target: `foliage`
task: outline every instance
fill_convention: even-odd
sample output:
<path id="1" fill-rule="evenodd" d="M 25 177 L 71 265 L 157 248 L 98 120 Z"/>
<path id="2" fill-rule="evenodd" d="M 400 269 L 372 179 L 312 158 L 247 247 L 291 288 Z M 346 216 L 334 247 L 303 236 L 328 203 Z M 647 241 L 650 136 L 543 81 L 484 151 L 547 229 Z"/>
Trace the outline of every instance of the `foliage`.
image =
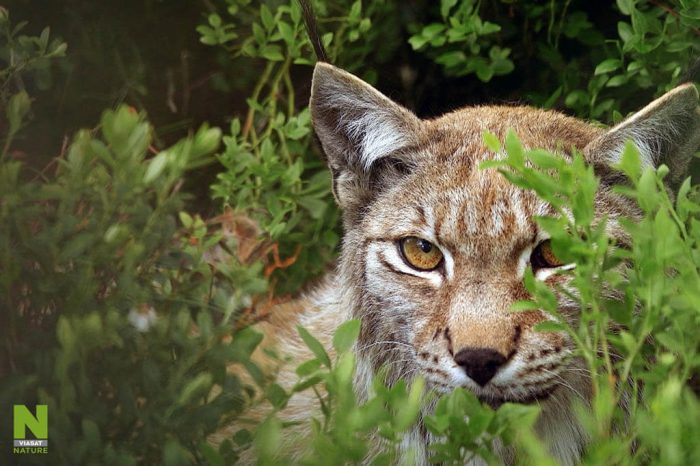
<path id="1" fill-rule="evenodd" d="M 242 337 L 230 343 L 232 317 L 236 304 L 230 289 L 243 279 L 229 276 L 204 256 L 221 237 L 209 234 L 201 220 L 193 220 L 189 228 L 178 227 L 177 216 L 184 203 L 179 188 L 184 172 L 204 162 L 218 146 L 220 131 L 203 126 L 194 136 L 148 158 L 153 129 L 132 109 L 121 107 L 103 114 L 99 137 L 86 130 L 77 134 L 65 158 L 56 161 L 55 175 L 42 174 L 23 182 L 20 162 L 4 160 L 0 166 L 0 252 L 3 349 L 2 405 L 43 403 L 49 405 L 52 454 L 56 464 L 83 464 L 190 463 L 206 433 L 215 428 L 222 412 L 235 413 L 241 405 L 236 378 L 225 373 L 226 363 L 246 355 Z M 228 390 L 217 397 L 205 398 L 214 382 Z M 2 438 L 12 438 L 5 430 Z"/>
<path id="2" fill-rule="evenodd" d="M 379 378 L 369 399 L 357 399 L 350 384 L 355 359 L 350 350 L 357 328 L 353 322 L 340 326 L 335 341 L 339 356 L 333 362 L 315 339 L 300 329 L 316 358 L 298 366 L 299 383 L 291 393 L 268 381 L 249 358 L 261 338 L 244 325 L 263 315 L 271 303 L 324 271 L 338 246 L 338 215 L 330 195 L 329 175 L 313 143 L 305 98 L 313 56 L 295 1 L 212 0 L 203 3 L 204 18 L 191 20 L 203 45 L 196 54 L 218 51 L 209 85 L 220 95 L 246 96 L 244 110 L 233 115 L 203 114 L 227 123 L 226 135 L 187 113 L 174 124 L 187 137 L 163 141 L 174 127 L 154 127 L 146 121 L 148 87 L 142 63 L 115 52 L 100 57 L 110 74 L 118 66 L 122 87 L 101 92 L 133 104 L 105 111 L 96 129 L 80 131 L 62 148 L 55 144 L 43 157 L 61 153 L 47 166 L 35 167 L 17 145 L 22 134 L 24 147 L 42 134 L 30 123 L 44 119 L 57 127 L 65 119 L 35 109 L 55 107 L 64 92 L 38 93 L 44 89 L 59 90 L 54 65 L 78 63 L 77 55 L 64 57 L 67 46 L 46 28 L 34 36 L 0 7 L 0 86 L 2 152 L 0 164 L 0 405 L 49 403 L 52 464 L 234 464 L 244 448 L 258 449 L 263 464 L 289 464 L 278 437 L 286 427 L 275 415 L 296 392 L 317 390 L 320 408 L 306 464 L 359 463 L 367 451 L 367 436 L 377 432 L 387 445 L 375 464 L 395 464 L 401 435 L 413 425 L 423 404 L 436 406 L 426 418 L 426 428 L 441 439 L 432 451 L 436 461 L 456 465 L 475 455 L 495 463 L 490 445 L 498 437 L 534 464 L 552 464 L 530 429 L 538 408 L 507 404 L 494 411 L 461 389 L 442 397 L 426 391 L 420 381 L 385 387 Z M 577 116 L 611 122 L 678 82 L 691 57 L 698 54 L 700 22 L 696 3 L 691 1 L 618 0 L 614 6 L 597 12 L 586 1 L 547 2 L 444 0 L 440 2 L 314 1 L 323 41 L 333 62 L 384 88 L 418 112 L 434 111 L 440 96 L 453 106 L 474 92 L 564 109 Z M 662 184 L 663 168 L 656 173 L 639 169 L 634 149 L 628 150 L 621 168 L 631 181 L 622 191 L 642 207 L 643 221 L 625 225 L 633 241 L 627 250 L 615 248 L 591 215 L 595 176 L 576 157 L 571 165 L 539 151 L 524 152 L 512 135 L 504 144 L 509 156 L 499 167 L 505 176 L 562 209 L 571 208 L 574 218 L 541 219 L 559 255 L 580 265 L 573 271 L 584 324 L 570 331 L 592 373 L 596 395 L 592 413 L 584 418 L 594 442 L 585 464 L 696 464 L 700 459 L 696 441 L 700 408 L 689 383 L 698 373 L 699 246 L 698 189 L 687 181 L 673 201 Z M 240 416 L 251 393 L 262 391 L 275 410 L 254 433 L 242 431 L 216 450 L 206 443 L 207 435 Z M 197 175 L 217 162 L 219 172 L 210 190 L 217 203 L 213 216 L 198 214 L 212 199 L 187 193 Z M 535 305 L 556 314 L 551 292 L 528 277 Z M 628 419 L 617 406 L 626 386 L 632 392 Z M 621 301 L 601 299 L 610 285 L 620 290 Z M 12 457 L 12 461 L 41 463 L 42 457 Z M 0 423 L 0 439 L 10 439 L 9 424 Z M 622 262 L 632 264 L 624 280 L 617 267 Z M 622 332 L 609 332 L 611 321 L 625 325 Z M 226 372 L 231 363 L 240 363 L 246 371 Z M 158 13 L 164 2 L 146 2 Z"/>
<path id="3" fill-rule="evenodd" d="M 275 409 L 258 427 L 252 439 L 240 431 L 234 437 L 247 437 L 252 441 L 239 445 L 243 448 L 254 448 L 260 464 L 269 465 L 294 464 L 298 462 L 309 465 L 344 464 L 361 464 L 370 452 L 368 439 L 373 435 L 382 439 L 382 450 L 371 460 L 375 465 L 412 464 L 410 454 L 403 457 L 401 446 L 404 434 L 414 427 L 425 404 L 436 404 L 434 412 L 427 415 L 425 422 L 428 431 L 445 441 L 434 445 L 435 460 L 445 464 L 462 464 L 469 459 L 479 456 L 497 462 L 490 448 L 492 440 L 502 437 L 508 445 L 521 442 L 536 419 L 538 408 L 506 403 L 497 412 L 482 404 L 469 392 L 459 389 L 436 400 L 436 395 L 426 392 L 422 378 L 409 383 L 402 381 L 390 387 L 383 384 L 380 376 L 376 377 L 372 394 L 365 400 L 358 399 L 352 384 L 355 362 L 352 346 L 359 333 L 360 321 L 351 320 L 339 325 L 332 343 L 338 356 L 332 362 L 321 344 L 301 326 L 298 330 L 302 338 L 314 354 L 314 358 L 299 365 L 296 371 L 300 379 L 288 394 L 278 385 L 267 386 L 267 398 Z M 308 441 L 308 453 L 299 461 L 288 455 L 280 439 L 284 429 L 292 426 L 283 424 L 276 415 L 297 392 L 312 390 L 316 394 L 319 404 L 318 417 L 310 417 L 313 435 Z M 217 461 L 224 461 L 223 456 L 218 456 Z"/>
<path id="4" fill-rule="evenodd" d="M 497 76 L 515 72 L 534 60 L 545 66 L 536 73 L 548 87 L 528 90 L 537 104 L 550 107 L 561 101 L 578 116 L 599 119 L 612 116 L 619 119 L 625 100 L 633 98 L 637 92 L 649 89 L 659 92 L 670 89 L 700 50 L 700 16 L 695 2 L 681 0 L 662 3 L 645 0 L 618 0 L 615 7 L 622 16 L 616 24 L 616 36 L 609 36 L 592 21 L 585 3 L 572 1 L 543 3 L 529 2 L 455 0 L 441 0 L 440 5 L 440 20 L 417 28 L 409 41 L 414 49 L 426 53 L 450 74 L 463 75 L 474 73 L 482 81 L 486 82 Z"/>
<path id="5" fill-rule="evenodd" d="M 557 311 L 557 299 L 550 288 L 527 272 L 525 282 L 534 297 L 532 302 L 519 303 L 518 309 L 538 308 L 558 317 L 556 324 L 548 323 L 541 331 L 564 330 L 572 336 L 593 377 L 592 413 L 584 416 L 593 441 L 586 458 L 586 464 L 633 463 L 685 464 L 696 461 L 700 453 L 694 441 L 665 433 L 665 428 L 680 429 L 679 418 L 698 418 L 698 398 L 686 383 L 691 375 L 698 372 L 700 342 L 697 335 L 700 277 L 698 273 L 700 238 L 700 201 L 698 186 L 692 187 L 687 178 L 674 201 L 663 181 L 669 170 L 664 164 L 657 170 L 641 167 L 638 152 L 630 143 L 625 149 L 618 167 L 628 178 L 629 184 L 613 188 L 637 204 L 642 212 L 642 219 L 624 219 L 619 222 L 629 236 L 630 246 L 622 245 L 605 233 L 607 219 L 594 219 L 594 195 L 599 185 L 591 167 L 586 167 L 580 155 L 575 155 L 572 162 L 542 151 L 524 151 L 512 132 L 506 140 L 507 158 L 502 161 L 486 163 L 485 167 L 496 167 L 514 184 L 534 191 L 555 208 L 558 216 L 539 218 L 538 223 L 551 235 L 554 252 L 566 263 L 576 263 L 572 281 L 575 291 L 560 290 L 578 302 L 582 310 L 578 327 L 573 329 Z M 658 426 L 657 434 L 649 436 L 651 425 Z M 490 137 L 494 151 L 501 147 Z M 620 407 L 628 403 L 628 413 Z"/>
<path id="6" fill-rule="evenodd" d="M 264 3 L 258 6 L 242 0 L 226 0 L 225 13 L 211 12 L 206 23 L 198 27 L 203 44 L 223 46 L 237 62 L 251 58 L 265 61 L 264 65 L 247 102 L 249 109 L 244 119 L 234 118 L 228 135 L 224 138 L 225 150 L 218 158 L 224 168 L 212 188 L 215 198 L 221 199 L 226 206 L 250 216 L 270 241 L 274 242 L 291 267 L 276 273 L 276 292 L 281 293 L 295 291 L 310 277 L 323 271 L 339 239 L 335 229 L 338 218 L 336 209 L 330 199 L 330 178 L 324 163 L 311 149 L 311 128 L 309 111 L 296 103 L 297 92 L 292 81 L 292 64 L 314 64 L 312 48 L 304 28 L 300 5 L 296 1 L 271 7 Z M 365 57 L 380 34 L 370 31 L 371 22 L 369 16 L 381 12 L 382 6 L 372 5 L 364 13 L 359 0 L 346 8 L 323 3 L 319 5 L 319 15 L 334 15 L 329 24 L 332 32 L 323 33 L 322 40 L 333 61 L 356 63 Z"/>
<path id="7" fill-rule="evenodd" d="M 232 269 L 225 249 L 236 245 L 235 238 L 183 210 L 187 195 L 180 191 L 185 173 L 212 161 L 212 154 L 219 146 L 221 131 L 203 124 L 193 135 L 159 152 L 153 149 L 154 130 L 141 113 L 125 106 L 104 112 L 98 130 L 80 130 L 65 154 L 39 173 L 5 153 L 0 162 L 0 322 L 3 344 L 0 354 L 0 403 L 8 420 L 12 404 L 49 404 L 52 464 L 185 464 L 204 461 L 206 435 L 217 427 L 222 417 L 233 416 L 242 409 L 242 387 L 236 376 L 226 373 L 226 365 L 239 360 L 247 364 L 257 336 L 241 333 L 231 340 L 240 309 L 250 303 L 250 295 L 264 290 L 255 268 Z M 8 43 L 16 68 L 9 76 L 17 83 L 35 58 L 19 54 L 16 43 Z M 13 103 L 23 91 L 10 97 L 6 110 L 9 122 L 20 121 L 26 114 Z M 12 457 L 12 462 L 40 464 L 47 458 L 40 456 Z M 2 439 L 11 439 L 10 423 L 1 423 Z M 6 126 L 6 147 L 18 125 Z M 34 45 L 45 39 L 28 37 L 17 43 Z M 224 389 L 217 394 L 209 393 L 214 384 Z"/>
<path id="8" fill-rule="evenodd" d="M 5 158 L 14 137 L 20 131 L 29 112 L 31 103 L 29 95 L 18 83 L 22 85 L 22 78 L 31 77 L 41 89 L 49 86 L 51 81 L 50 64 L 51 60 L 64 56 L 67 46 L 64 42 L 56 39 L 50 41 L 50 31 L 48 27 L 43 29 L 39 36 L 29 36 L 20 33 L 27 23 L 23 21 L 16 25 L 11 25 L 9 13 L 5 8 L 0 7 L 0 35 L 3 39 L 0 48 L 0 62 L 5 64 L 0 70 L 0 107 L 5 108 L 4 121 L 7 127 L 0 155 L 0 159 Z"/>
<path id="9" fill-rule="evenodd" d="M 474 72 L 481 81 L 489 81 L 493 76 L 504 75 L 513 71 L 515 65 L 508 57 L 511 52 L 510 48 L 502 48 L 498 45 L 492 45 L 489 40 L 494 34 L 501 31 L 501 26 L 492 22 L 482 20 L 479 14 L 479 4 L 469 1 L 443 0 L 440 5 L 441 23 L 432 23 L 424 27 L 409 39 L 410 44 L 416 50 L 435 49 L 439 52 L 434 55 L 434 62 L 444 66 L 448 72 L 457 75 L 466 75 Z M 481 55 L 482 48 L 488 49 L 488 57 Z"/>
<path id="10" fill-rule="evenodd" d="M 8 100 L 8 96 L 12 94 L 10 87 L 19 79 L 30 77 L 38 84 L 39 88 L 48 88 L 50 84 L 50 60 L 64 56 L 68 45 L 58 39 L 50 40 L 50 31 L 48 27 L 44 28 L 39 36 L 32 36 L 20 34 L 27 25 L 26 21 L 11 25 L 9 11 L 4 8 L 0 8 L 0 33 L 3 37 L 3 46 L 0 50 L 0 60 L 6 64 L 0 72 L 0 79 L 3 84 L 0 95 L 4 105 Z"/>

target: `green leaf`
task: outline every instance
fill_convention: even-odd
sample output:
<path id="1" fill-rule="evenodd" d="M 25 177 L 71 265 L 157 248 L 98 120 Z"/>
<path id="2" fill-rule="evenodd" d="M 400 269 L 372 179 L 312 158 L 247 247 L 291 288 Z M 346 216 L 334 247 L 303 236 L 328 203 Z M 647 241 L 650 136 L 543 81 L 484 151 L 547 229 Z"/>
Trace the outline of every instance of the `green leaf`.
<path id="1" fill-rule="evenodd" d="M 308 332 L 305 328 L 301 326 L 297 326 L 297 330 L 302 339 L 306 345 L 312 352 L 320 362 L 324 365 L 329 368 L 331 367 L 331 362 L 328 355 L 320 342 Z"/>
<path id="2" fill-rule="evenodd" d="M 295 35 L 295 31 L 293 27 L 284 21 L 280 21 L 277 25 L 281 35 L 283 39 L 288 45 L 292 45 L 294 43 Z"/>
<path id="3" fill-rule="evenodd" d="M 625 15 L 631 15 L 633 10 L 634 10 L 634 6 L 635 0 L 616 0 L 616 3 L 620 11 Z"/>
<path id="4" fill-rule="evenodd" d="M 283 61 L 284 59 L 281 49 L 278 45 L 268 44 L 261 48 L 260 53 L 261 56 L 271 61 Z"/>
<path id="5" fill-rule="evenodd" d="M 353 22 L 358 20 L 359 19 L 361 14 L 362 4 L 361 0 L 356 0 L 352 5 L 349 13 L 348 16 L 349 21 Z"/>
<path id="6" fill-rule="evenodd" d="M 441 0 L 440 5 L 440 11 L 441 15 L 443 18 L 447 18 L 449 14 L 451 9 L 456 5 L 458 0 Z"/>
<path id="7" fill-rule="evenodd" d="M 323 218 L 325 212 L 329 204 L 324 200 L 309 196 L 298 198 L 298 204 L 308 211 L 312 218 L 316 220 Z"/>
<path id="8" fill-rule="evenodd" d="M 163 460 L 162 462 L 164 466 L 186 466 L 191 464 L 192 459 L 189 453 L 177 440 L 170 439 L 165 442 L 163 449 Z"/>
<path id="9" fill-rule="evenodd" d="M 539 308 L 535 302 L 522 300 L 514 302 L 511 306 L 511 311 L 516 312 L 522 312 L 534 310 L 539 309 Z"/>
<path id="10" fill-rule="evenodd" d="M 215 448 L 211 446 L 208 442 L 204 441 L 199 444 L 199 450 L 208 465 L 213 466 L 226 466 L 225 460 L 222 454 L 218 452 Z"/>
<path id="11" fill-rule="evenodd" d="M 258 458 L 260 464 L 277 464 L 272 461 L 282 444 L 282 427 L 281 423 L 277 418 L 269 417 L 258 426 L 255 434 L 254 445 Z"/>
<path id="12" fill-rule="evenodd" d="M 477 62 L 476 69 L 476 74 L 479 79 L 484 82 L 489 82 L 495 73 L 493 67 L 481 62 Z"/>
<path id="13" fill-rule="evenodd" d="M 360 332 L 361 325 L 360 321 L 355 319 L 356 320 L 350 320 L 343 323 L 337 328 L 333 337 L 333 346 L 338 354 L 350 350 L 352 346 L 358 337 Z"/>
<path id="14" fill-rule="evenodd" d="M 183 388 L 177 401 L 177 405 L 183 406 L 190 402 L 194 398 L 200 396 L 204 396 L 208 391 L 213 383 L 213 379 L 211 374 L 207 372 L 201 373 L 187 383 Z"/>
<path id="15" fill-rule="evenodd" d="M 432 23 L 422 29 L 421 34 L 424 38 L 431 39 L 442 33 L 446 28 L 445 24 L 437 23 Z"/>
<path id="16" fill-rule="evenodd" d="M 73 348 L 75 341 L 75 334 L 70 322 L 65 316 L 61 316 L 58 318 L 58 322 L 56 326 L 57 339 L 61 346 L 67 351 Z"/>
<path id="17" fill-rule="evenodd" d="M 283 409 L 287 403 L 289 396 L 283 388 L 279 384 L 273 383 L 267 386 L 265 391 L 266 397 L 271 403 L 275 409 Z"/>
<path id="18" fill-rule="evenodd" d="M 210 128 L 204 123 L 198 130 L 192 139 L 192 152 L 191 157 L 195 159 L 212 153 L 217 149 L 220 143 L 222 133 L 220 129 L 216 127 Z"/>
<path id="19" fill-rule="evenodd" d="M 20 91 L 11 97 L 7 105 L 6 114 L 9 124 L 9 134 L 14 135 L 19 129 L 25 116 L 26 116 L 29 111 L 31 103 L 29 96 L 25 91 Z"/>
<path id="20" fill-rule="evenodd" d="M 250 356 L 262 340 L 264 335 L 250 327 L 248 327 L 238 332 L 237 332 L 229 346 L 232 358 L 237 361 L 244 361 L 251 358 Z"/>
<path id="21" fill-rule="evenodd" d="M 143 179 L 144 183 L 149 184 L 161 175 L 167 164 L 168 160 L 168 152 L 163 151 L 158 153 L 154 158 L 150 160 L 148 167 L 145 172 Z"/>
<path id="22" fill-rule="evenodd" d="M 184 211 L 180 211 L 178 214 L 181 222 L 185 228 L 190 228 L 193 224 L 193 219 L 188 213 Z"/>
<path id="23" fill-rule="evenodd" d="M 297 393 L 305 390 L 312 386 L 316 385 L 322 382 L 325 378 L 321 375 L 314 375 L 314 376 L 307 378 L 296 384 L 294 386 L 292 389 L 293 392 Z"/>
<path id="24" fill-rule="evenodd" d="M 595 76 L 602 74 L 608 73 L 615 70 L 619 69 L 622 65 L 621 60 L 617 59 L 607 59 L 602 62 L 596 66 L 594 73 Z"/>
<path id="25" fill-rule="evenodd" d="M 539 323 L 535 325 L 534 330 L 540 332 L 556 332 L 565 331 L 565 327 L 561 323 L 553 321 L 548 320 Z"/>
<path id="26" fill-rule="evenodd" d="M 302 11 L 299 3 L 297 2 L 292 2 L 291 4 L 290 15 L 295 25 L 299 23 L 301 19 L 302 15 Z"/>
<path id="27" fill-rule="evenodd" d="M 221 18 L 218 14 L 214 13 L 213 13 L 209 15 L 208 20 L 209 24 L 214 28 L 218 28 L 221 26 L 222 22 Z"/>
<path id="28" fill-rule="evenodd" d="M 506 135 L 505 146 L 508 156 L 508 161 L 512 164 L 514 168 L 520 168 L 524 167 L 524 151 L 522 146 L 517 136 L 513 130 L 509 129 Z"/>
<path id="29" fill-rule="evenodd" d="M 408 41 L 412 48 L 417 51 L 424 47 L 428 42 L 428 39 L 421 35 L 416 34 L 410 37 Z"/>
<path id="30" fill-rule="evenodd" d="M 634 143 L 630 140 L 626 142 L 619 163 L 615 167 L 620 169 L 633 181 L 637 181 L 641 173 L 641 164 L 639 152 Z"/>
<path id="31" fill-rule="evenodd" d="M 308 377 L 316 372 L 320 369 L 321 363 L 318 359 L 312 359 L 301 364 L 296 368 L 296 372 L 298 376 L 303 377 Z"/>
<path id="32" fill-rule="evenodd" d="M 484 131 L 483 136 L 482 135 L 484 143 L 488 149 L 495 153 L 500 152 L 501 148 L 501 144 L 498 138 L 495 134 L 488 131 Z"/>
<path id="33" fill-rule="evenodd" d="M 628 78 L 627 76 L 623 75 L 618 75 L 611 78 L 611 79 L 606 82 L 606 87 L 618 87 L 623 85 L 627 83 L 629 79 Z"/>
<path id="34" fill-rule="evenodd" d="M 559 157 L 546 151 L 540 150 L 534 150 L 528 152 L 527 157 L 538 167 L 544 169 L 553 169 L 562 167 L 562 161 L 561 157 Z"/>
<path id="35" fill-rule="evenodd" d="M 275 21 L 273 16 L 268 6 L 263 3 L 260 8 L 260 16 L 262 23 L 264 27 L 268 32 L 272 31 L 275 25 Z"/>

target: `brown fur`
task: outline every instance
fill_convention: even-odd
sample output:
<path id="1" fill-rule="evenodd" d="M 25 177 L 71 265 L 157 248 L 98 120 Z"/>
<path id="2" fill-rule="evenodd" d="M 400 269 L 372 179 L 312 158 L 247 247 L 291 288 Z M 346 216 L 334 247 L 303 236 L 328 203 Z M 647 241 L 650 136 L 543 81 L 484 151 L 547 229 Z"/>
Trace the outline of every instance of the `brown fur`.
<path id="1" fill-rule="evenodd" d="M 537 333 L 532 327 L 551 317 L 540 311 L 512 313 L 512 303 L 529 297 L 521 281 L 532 250 L 547 237 L 533 217 L 553 213 L 551 208 L 533 193 L 512 186 L 496 171 L 478 169 L 481 161 L 500 156 L 486 149 L 481 136 L 487 129 L 503 140 L 509 128 L 515 130 L 525 148 L 543 148 L 567 156 L 573 149 L 584 153 L 603 179 L 596 200 L 597 216 L 607 216 L 609 235 L 625 240 L 617 218 L 636 215 L 635 207 L 609 189 L 605 179 L 620 177 L 613 167 L 627 138 L 642 146 L 645 164 L 670 163 L 675 180 L 681 177 L 691 153 L 698 147 L 700 123 L 695 89 L 688 85 L 675 89 L 614 129 L 604 130 L 555 112 L 524 107 L 490 106 L 464 108 L 425 122 L 350 74 L 326 64 L 318 64 L 314 76 L 311 105 L 313 121 L 334 177 L 334 193 L 344 213 L 345 235 L 337 270 L 316 290 L 292 305 L 273 310 L 271 320 L 258 327 L 267 336 L 264 344 L 289 357 L 276 374 L 278 382 L 289 389 L 297 380 L 294 367 L 312 356 L 293 330 L 300 323 L 329 348 L 334 327 L 348 318 L 361 318 L 362 328 L 356 351 L 359 362 L 354 384 L 361 398 L 371 393 L 371 378 L 381 366 L 388 368 L 387 383 L 421 374 L 438 392 L 460 386 L 468 388 L 485 401 L 497 405 L 504 401 L 527 402 L 537 399 L 544 408 L 536 430 L 562 464 L 575 464 L 586 444 L 586 435 L 573 413 L 573 404 L 588 405 L 591 390 L 581 361 L 571 358 L 573 343 L 565 333 Z M 506 361 L 486 384 L 475 383 L 455 361 L 456 353 L 469 347 L 493 351 Z M 420 237 L 439 247 L 445 257 L 442 266 L 431 272 L 416 271 L 402 258 L 397 242 L 408 236 Z M 307 420 L 319 407 L 314 395 L 297 395 L 280 415 L 287 420 Z M 419 426 L 406 436 L 405 445 L 418 449 L 417 464 L 426 464 L 429 438 Z M 560 311 L 575 325 L 578 311 L 575 302 L 560 296 Z M 568 279 L 547 269 L 535 272 L 538 279 L 565 284 Z M 499 446 L 498 452 L 505 463 L 515 461 L 513 453 Z M 288 439 L 308 434 L 308 423 L 290 433 Z M 290 442 L 298 455 L 303 454 L 303 442 Z M 236 426 L 222 431 L 215 440 L 229 436 Z M 263 406 L 255 406 L 258 420 L 266 411 Z"/>

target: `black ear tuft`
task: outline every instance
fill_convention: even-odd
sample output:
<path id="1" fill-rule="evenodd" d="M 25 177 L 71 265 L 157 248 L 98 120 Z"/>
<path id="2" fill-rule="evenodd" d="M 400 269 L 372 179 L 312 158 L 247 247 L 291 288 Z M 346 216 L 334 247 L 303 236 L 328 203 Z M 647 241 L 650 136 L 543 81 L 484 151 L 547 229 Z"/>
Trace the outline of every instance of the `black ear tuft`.
<path id="1" fill-rule="evenodd" d="M 317 57 L 318 61 L 328 63 L 329 61 L 322 41 L 318 32 L 316 18 L 311 4 L 309 0 L 298 0 L 301 7 L 304 21 L 308 35 Z"/>

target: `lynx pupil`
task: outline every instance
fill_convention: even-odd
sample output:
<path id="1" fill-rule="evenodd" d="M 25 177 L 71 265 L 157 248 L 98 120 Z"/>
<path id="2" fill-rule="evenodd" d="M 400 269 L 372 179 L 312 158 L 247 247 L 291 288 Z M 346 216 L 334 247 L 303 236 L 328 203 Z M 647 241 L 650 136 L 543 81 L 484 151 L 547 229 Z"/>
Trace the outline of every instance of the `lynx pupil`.
<path id="1" fill-rule="evenodd" d="M 430 253 L 430 252 L 433 248 L 432 244 L 425 240 L 422 239 L 418 240 L 418 245 L 421 250 L 425 253 Z"/>

